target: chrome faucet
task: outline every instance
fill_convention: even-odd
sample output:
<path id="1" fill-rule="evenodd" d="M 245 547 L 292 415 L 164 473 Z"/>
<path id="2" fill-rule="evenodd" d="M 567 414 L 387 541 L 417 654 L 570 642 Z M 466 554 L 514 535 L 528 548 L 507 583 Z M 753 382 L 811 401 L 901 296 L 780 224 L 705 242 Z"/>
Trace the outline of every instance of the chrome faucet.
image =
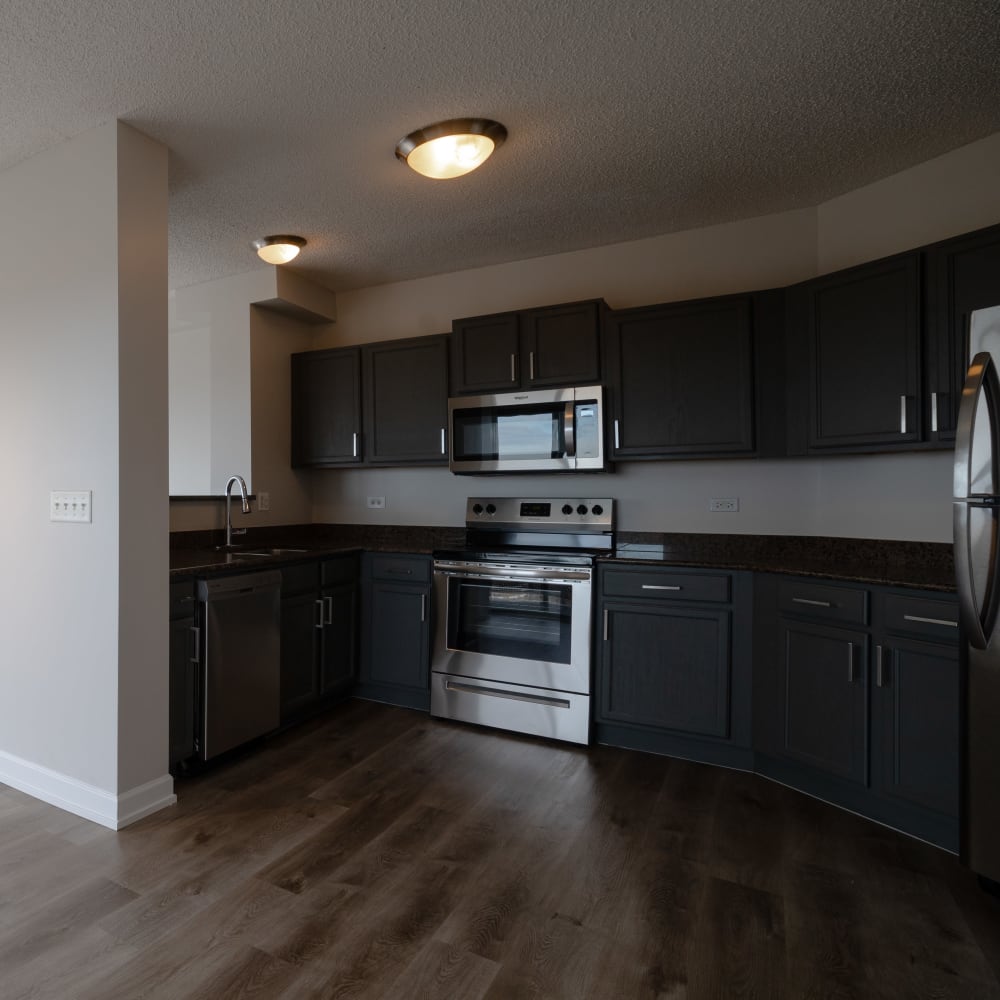
<path id="1" fill-rule="evenodd" d="M 226 538 L 225 545 L 227 549 L 232 547 L 232 536 L 233 532 L 231 520 L 231 501 L 233 484 L 238 484 L 240 489 L 242 502 L 242 513 L 247 515 L 251 512 L 245 480 L 240 475 L 234 475 L 228 480 L 226 488 Z M 247 529 L 237 530 L 236 534 L 245 534 Z"/>

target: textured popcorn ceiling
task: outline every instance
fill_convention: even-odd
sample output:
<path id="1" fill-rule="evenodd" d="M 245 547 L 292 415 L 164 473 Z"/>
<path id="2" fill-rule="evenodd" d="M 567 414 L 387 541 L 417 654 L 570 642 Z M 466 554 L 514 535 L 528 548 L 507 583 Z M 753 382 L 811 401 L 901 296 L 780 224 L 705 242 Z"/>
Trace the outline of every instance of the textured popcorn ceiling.
<path id="1" fill-rule="evenodd" d="M 811 205 L 1000 130 L 1000 0 L 266 0 L 4 0 L 0 6 L 0 169 L 117 116 L 171 148 L 170 284 L 183 285 L 251 269 L 253 237 L 286 230 L 308 238 L 298 269 L 337 290 L 620 241 Z M 456 181 L 429 181 L 394 160 L 394 142 L 410 130 L 441 119 L 468 115 L 493 117 L 507 125 L 510 139 L 481 170 Z"/>

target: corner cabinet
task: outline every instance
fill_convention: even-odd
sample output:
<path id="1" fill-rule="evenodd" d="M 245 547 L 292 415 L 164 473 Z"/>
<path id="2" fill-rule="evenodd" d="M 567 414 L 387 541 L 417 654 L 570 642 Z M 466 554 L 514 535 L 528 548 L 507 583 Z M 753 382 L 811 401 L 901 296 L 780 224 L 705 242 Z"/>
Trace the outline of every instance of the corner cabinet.
<path id="1" fill-rule="evenodd" d="M 790 289 L 788 329 L 790 392 L 794 398 L 791 410 L 789 450 L 791 454 L 896 450 L 922 445 L 927 419 L 921 360 L 921 253 L 911 252 L 823 276 Z"/>
<path id="2" fill-rule="evenodd" d="M 355 692 L 357 696 L 400 706 L 428 710 L 430 706 L 431 596 L 431 557 L 422 555 L 377 553 L 366 553 L 363 560 L 362 573 L 363 640 L 360 679 Z"/>
<path id="3" fill-rule="evenodd" d="M 359 348 L 304 352 L 291 356 L 291 463 L 293 467 L 326 467 L 358 464 L 362 461 L 361 436 L 361 353 Z"/>
<path id="4" fill-rule="evenodd" d="M 757 574 L 754 644 L 754 741 L 757 772 L 952 850 L 958 849 L 959 680 L 957 606 L 954 598 L 945 594 L 862 587 L 799 578 Z"/>
<path id="5" fill-rule="evenodd" d="M 640 565 L 604 564 L 598 568 L 598 614 L 595 675 L 597 741 L 732 766 L 750 767 L 750 685 L 749 633 L 752 593 L 750 574 L 698 571 Z"/>
<path id="6" fill-rule="evenodd" d="M 601 352 L 600 339 L 602 319 L 606 306 L 600 299 L 540 308 L 460 319 L 453 322 L 451 338 L 451 391 L 453 395 L 502 393 L 522 389 L 595 384 L 601 382 Z"/>

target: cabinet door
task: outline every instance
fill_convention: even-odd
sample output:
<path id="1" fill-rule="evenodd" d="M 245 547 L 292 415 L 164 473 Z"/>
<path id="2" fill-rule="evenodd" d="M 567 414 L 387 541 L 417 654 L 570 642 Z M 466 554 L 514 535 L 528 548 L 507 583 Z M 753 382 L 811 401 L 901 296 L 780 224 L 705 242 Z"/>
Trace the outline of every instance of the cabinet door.
<path id="1" fill-rule="evenodd" d="M 930 396 L 931 439 L 944 442 L 953 442 L 962 387 L 968 364 L 969 315 L 975 310 L 1000 304 L 1000 226 L 987 229 L 936 245 L 928 251 L 928 384 Z"/>
<path id="2" fill-rule="evenodd" d="M 361 425 L 361 375 L 360 350 L 356 348 L 338 350 L 306 352 L 291 356 L 292 393 L 291 408 L 292 435 L 291 452 L 293 466 L 320 466 L 360 463 L 362 452 Z"/>
<path id="3" fill-rule="evenodd" d="M 808 449 L 816 452 L 831 448 L 880 450 L 921 440 L 922 424 L 920 381 L 920 257 L 917 252 L 822 277 L 804 286 L 809 359 L 807 364 L 809 412 Z"/>
<path id="4" fill-rule="evenodd" d="M 597 300 L 527 311 L 521 315 L 521 349 L 522 385 L 529 387 L 589 385 L 600 383 L 600 341 L 601 305 Z"/>
<path id="5" fill-rule="evenodd" d="M 627 604 L 605 601 L 602 606 L 599 646 L 598 712 L 601 721 L 624 723 L 722 739 L 729 737 L 730 715 L 729 693 L 730 675 L 730 611 L 635 603 Z"/>
<path id="6" fill-rule="evenodd" d="M 956 649 L 914 640 L 888 639 L 877 648 L 873 696 L 873 784 L 885 795 L 957 818 L 959 805 L 960 699 L 958 656 Z"/>
<path id="7" fill-rule="evenodd" d="M 197 687 L 199 675 L 197 637 L 193 618 L 179 618 L 170 621 L 169 654 L 169 762 L 172 766 L 191 757 L 195 754 Z"/>
<path id="8" fill-rule="evenodd" d="M 365 665 L 365 680 L 373 684 L 429 690 L 429 589 L 374 580 L 369 584 Z"/>
<path id="9" fill-rule="evenodd" d="M 451 388 L 453 394 L 481 394 L 512 391 L 520 387 L 521 379 L 519 356 L 519 315 L 515 312 L 454 320 L 451 338 Z"/>
<path id="10" fill-rule="evenodd" d="M 280 657 L 281 679 L 281 714 L 283 723 L 318 699 L 317 657 L 323 621 L 324 606 L 316 591 L 284 598 L 281 603 L 281 652 Z"/>
<path id="11" fill-rule="evenodd" d="M 752 339 L 749 296 L 610 313 L 607 340 L 607 374 L 612 386 L 612 437 L 614 458 L 639 458 L 748 453 L 754 448 Z"/>
<path id="12" fill-rule="evenodd" d="M 862 785 L 867 785 L 867 637 L 865 633 L 780 618 L 781 710 L 782 733 L 777 749 L 780 754 L 826 772 Z"/>
<path id="13" fill-rule="evenodd" d="M 323 589 L 322 594 L 325 618 L 320 658 L 320 695 L 324 697 L 343 693 L 351 687 L 355 680 L 357 664 L 358 635 L 357 618 L 357 584 L 350 583 Z"/>
<path id="14" fill-rule="evenodd" d="M 364 348 L 366 461 L 372 464 L 447 464 L 446 440 L 448 385 L 448 337 L 444 335 L 387 342 Z"/>

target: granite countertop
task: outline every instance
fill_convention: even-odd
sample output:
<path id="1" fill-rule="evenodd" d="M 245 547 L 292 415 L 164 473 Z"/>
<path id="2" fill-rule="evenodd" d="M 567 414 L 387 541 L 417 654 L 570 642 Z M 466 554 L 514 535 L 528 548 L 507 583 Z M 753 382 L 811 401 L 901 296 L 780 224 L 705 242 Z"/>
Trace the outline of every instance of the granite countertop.
<path id="1" fill-rule="evenodd" d="M 615 550 L 603 559 L 623 562 L 765 572 L 819 577 L 866 584 L 876 584 L 955 592 L 955 579 L 952 545 L 940 543 L 801 536 L 619 532 Z"/>
<path id="2" fill-rule="evenodd" d="M 600 560 L 637 564 L 682 566 L 724 570 L 746 570 L 818 577 L 867 584 L 898 586 L 952 592 L 956 589 L 951 544 L 938 543 L 802 536 L 664 533 L 619 531 L 614 549 Z M 423 526 L 309 525 L 255 528 L 236 538 L 237 549 L 229 553 L 215 549 L 225 540 L 223 531 L 177 532 L 171 533 L 170 580 L 177 580 L 289 565 L 323 556 L 332 556 L 365 550 L 372 551 L 430 554 L 436 550 L 465 548 L 465 529 Z M 272 556 L 253 556 L 246 554 L 272 548 L 286 550 Z"/>

